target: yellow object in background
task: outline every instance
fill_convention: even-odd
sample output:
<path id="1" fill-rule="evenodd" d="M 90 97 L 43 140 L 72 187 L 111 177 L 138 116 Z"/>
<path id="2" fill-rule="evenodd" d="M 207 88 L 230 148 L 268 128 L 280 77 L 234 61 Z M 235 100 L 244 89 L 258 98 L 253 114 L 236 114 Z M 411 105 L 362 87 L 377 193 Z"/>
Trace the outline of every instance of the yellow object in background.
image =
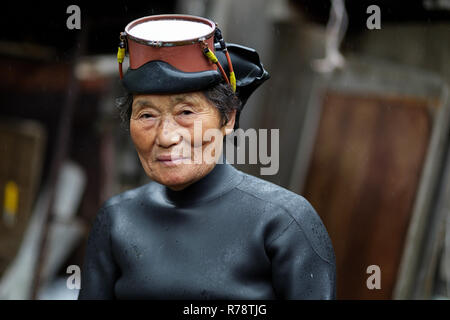
<path id="1" fill-rule="evenodd" d="M 6 184 L 4 194 L 3 218 L 3 220 L 7 226 L 13 226 L 15 222 L 18 209 L 19 197 L 19 189 L 17 184 L 13 181 L 8 181 Z"/>

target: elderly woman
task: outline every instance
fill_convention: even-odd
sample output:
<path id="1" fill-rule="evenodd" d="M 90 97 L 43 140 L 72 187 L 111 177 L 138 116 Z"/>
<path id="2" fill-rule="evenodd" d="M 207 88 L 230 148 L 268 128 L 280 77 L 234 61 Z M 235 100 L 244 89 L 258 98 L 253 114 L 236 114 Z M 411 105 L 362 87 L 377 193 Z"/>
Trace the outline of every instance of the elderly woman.
<path id="1" fill-rule="evenodd" d="M 129 120 L 130 134 L 143 168 L 153 182 L 113 197 L 102 206 L 90 234 L 82 275 L 79 299 L 335 299 L 335 257 L 329 237 L 320 219 L 310 204 L 302 197 L 283 188 L 239 171 L 226 162 L 222 164 L 217 163 L 222 156 L 223 138 L 237 127 L 238 117 L 247 98 L 268 76 L 254 50 L 236 45 L 225 45 L 213 23 L 205 19 L 188 16 L 190 20 L 208 24 L 213 27 L 215 47 L 211 42 L 165 47 L 173 52 L 164 58 L 143 54 L 140 50 L 160 50 L 165 46 L 140 43 L 127 26 L 127 38 L 130 57 L 130 68 L 122 80 L 130 95 L 124 111 Z M 189 50 L 199 51 L 200 46 L 201 50 L 196 71 L 187 71 L 183 63 L 194 64 Z M 200 123 L 201 133 L 213 128 L 217 135 L 207 138 L 194 132 L 195 123 Z M 206 149 L 215 161 L 193 161 L 196 153 L 205 154 Z M 139 23 L 153 21 L 154 16 L 144 20 Z M 233 69 L 236 75 L 236 88 L 233 82 Z M 222 70 L 231 70 L 228 77 Z M 147 58 L 136 65 L 143 55 Z M 202 69 L 206 60 L 208 70 Z M 190 57 L 188 62 L 181 60 Z"/>

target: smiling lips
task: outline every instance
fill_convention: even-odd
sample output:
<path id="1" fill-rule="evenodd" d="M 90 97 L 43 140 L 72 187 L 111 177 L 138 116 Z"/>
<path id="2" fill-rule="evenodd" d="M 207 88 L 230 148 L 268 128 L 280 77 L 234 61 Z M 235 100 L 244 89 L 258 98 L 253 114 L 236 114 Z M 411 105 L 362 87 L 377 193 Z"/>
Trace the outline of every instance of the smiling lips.
<path id="1" fill-rule="evenodd" d="M 165 165 L 171 166 L 180 164 L 183 160 L 187 159 L 189 158 L 179 156 L 165 155 L 161 155 L 156 158 L 157 160 L 158 161 Z"/>

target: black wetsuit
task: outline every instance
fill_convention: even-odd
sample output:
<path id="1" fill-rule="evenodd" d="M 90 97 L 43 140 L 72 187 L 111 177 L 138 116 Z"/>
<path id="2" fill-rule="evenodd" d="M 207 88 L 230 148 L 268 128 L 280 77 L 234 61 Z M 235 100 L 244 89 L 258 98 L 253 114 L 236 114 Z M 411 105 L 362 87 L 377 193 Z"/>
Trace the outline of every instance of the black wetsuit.
<path id="1" fill-rule="evenodd" d="M 330 299 L 335 298 L 335 256 L 329 237 L 320 219 L 310 204 L 302 197 L 283 188 L 237 170 L 229 164 L 218 164 L 207 176 L 181 191 L 174 191 L 154 182 L 116 196 L 107 201 L 100 210 L 90 234 L 82 275 L 81 289 L 79 299 Z"/>

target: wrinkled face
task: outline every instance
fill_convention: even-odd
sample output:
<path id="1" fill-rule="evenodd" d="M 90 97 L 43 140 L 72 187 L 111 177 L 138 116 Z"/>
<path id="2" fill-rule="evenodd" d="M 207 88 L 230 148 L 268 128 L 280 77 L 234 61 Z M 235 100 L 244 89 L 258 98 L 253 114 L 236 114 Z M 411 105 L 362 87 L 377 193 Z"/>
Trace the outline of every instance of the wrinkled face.
<path id="1" fill-rule="evenodd" d="M 229 133 L 234 126 L 235 112 L 229 115 L 229 120 L 224 126 L 218 109 L 200 92 L 193 93 L 158 95 L 153 94 L 143 95 L 134 95 L 130 124 L 130 133 L 142 165 L 147 175 L 153 180 L 175 190 L 180 190 L 202 178 L 213 169 L 221 153 L 224 135 Z"/>

